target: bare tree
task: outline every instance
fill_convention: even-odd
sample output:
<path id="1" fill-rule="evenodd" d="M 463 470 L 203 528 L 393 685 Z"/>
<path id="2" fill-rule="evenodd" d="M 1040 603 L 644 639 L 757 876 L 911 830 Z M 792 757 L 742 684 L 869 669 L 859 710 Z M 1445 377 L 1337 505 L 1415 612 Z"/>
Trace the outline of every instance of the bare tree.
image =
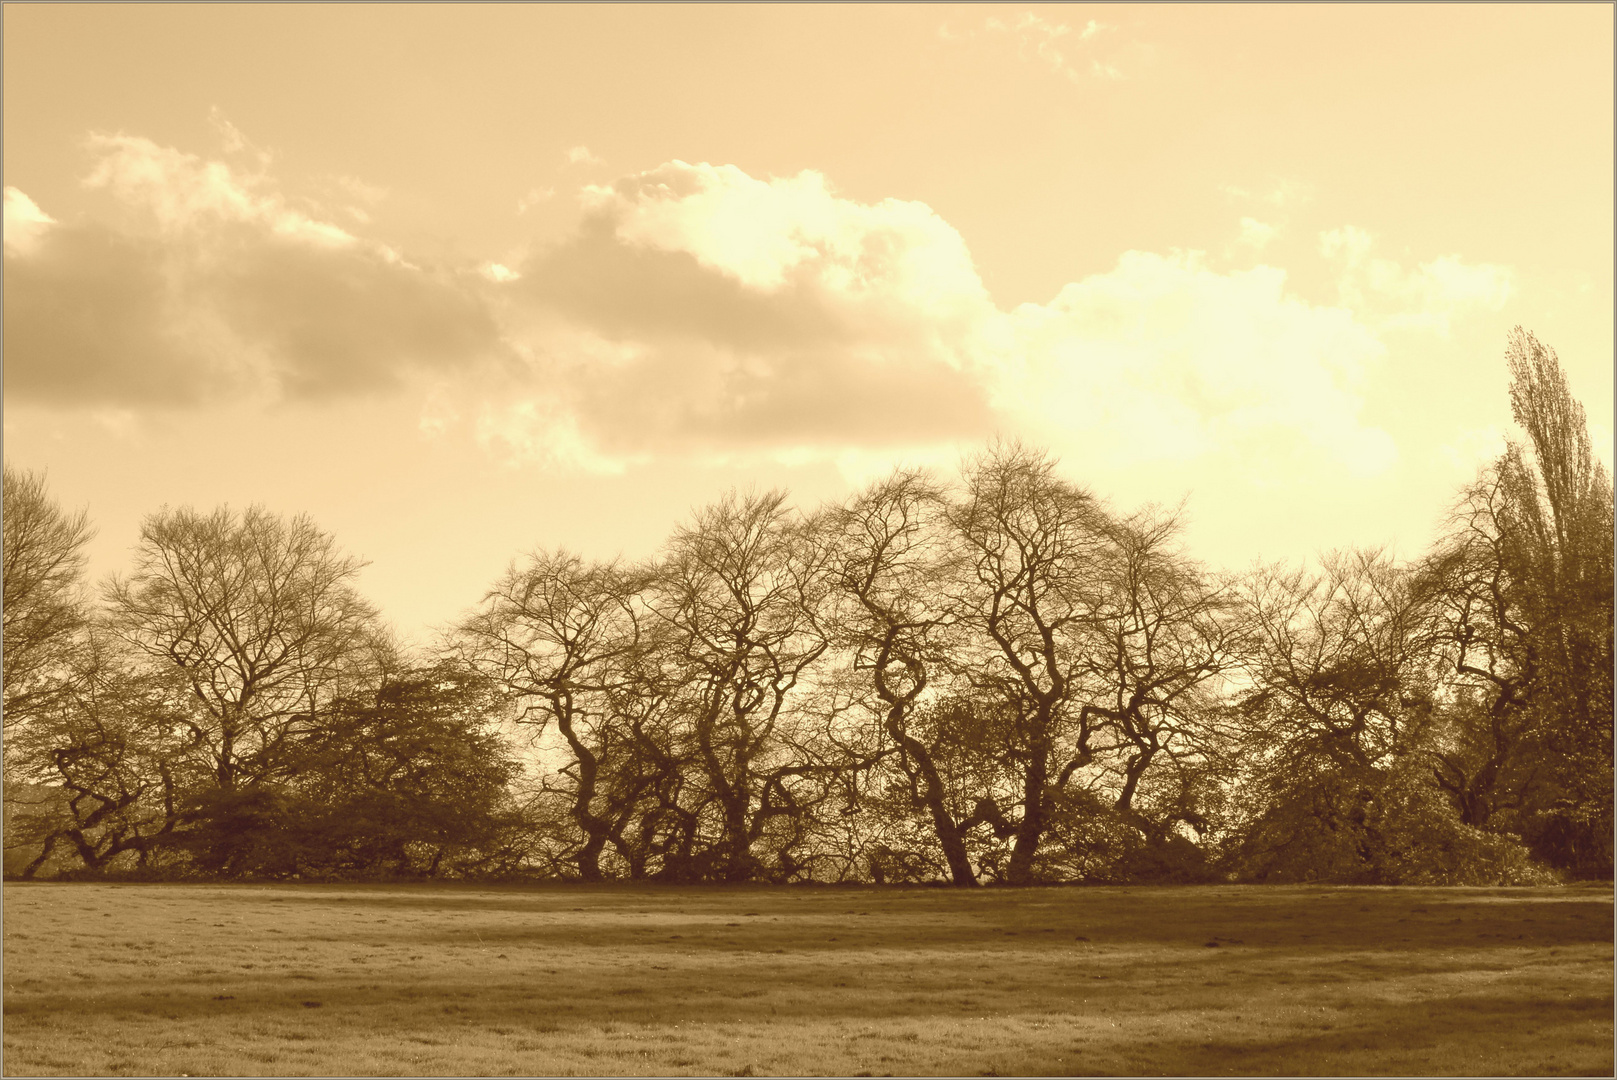
<path id="1" fill-rule="evenodd" d="M 635 716 L 619 714 L 636 671 L 635 659 L 641 648 L 643 611 L 637 599 L 638 576 L 613 564 L 587 564 L 577 556 L 562 552 L 533 554 L 520 569 L 514 565 L 485 598 L 482 609 L 461 625 L 462 654 L 478 669 L 530 704 L 521 714 L 521 721 L 537 729 L 536 736 L 552 723 L 563 740 L 570 760 L 559 770 L 568 788 L 569 811 L 585 840 L 570 856 L 585 881 L 602 880 L 601 857 L 609 842 L 625 847 L 624 831 L 652 784 L 644 769 L 656 756 Z"/>
<path id="2" fill-rule="evenodd" d="M 981 648 L 962 656 L 965 671 L 979 694 L 986 695 L 1003 721 L 1003 753 L 1018 766 L 1017 790 L 1010 796 L 1021 805 L 1020 818 L 1012 823 L 990 796 L 980 816 L 1014 839 L 1006 877 L 1013 885 L 1032 881 L 1035 856 L 1048 825 L 1052 790 L 1094 759 L 1095 716 L 1073 705 L 1083 672 L 1089 668 L 1098 613 L 1104 602 L 1101 568 L 1109 541 L 1107 515 L 1087 493 L 1057 477 L 1054 459 L 1013 445 L 995 447 L 967 464 L 962 495 L 949 514 L 964 551 L 966 587 L 960 599 L 962 622 L 978 632 Z"/>
<path id="3" fill-rule="evenodd" d="M 1159 833 L 1179 819 L 1200 826 L 1200 815 L 1180 797 L 1155 821 L 1148 821 L 1135 806 L 1141 783 L 1151 769 L 1166 760 L 1182 773 L 1178 787 L 1182 796 L 1190 777 L 1205 768 L 1211 741 L 1209 719 L 1215 712 L 1218 682 L 1237 660 L 1242 637 L 1233 598 L 1177 549 L 1178 519 L 1148 511 L 1117 523 L 1110 533 L 1114 542 L 1102 565 L 1104 602 L 1098 614 L 1081 712 L 1109 722 L 1119 782 L 1114 806 L 1138 825 Z"/>
<path id="4" fill-rule="evenodd" d="M 1502 526 L 1508 497 L 1497 470 L 1489 467 L 1465 490 L 1450 518 L 1449 532 L 1424 562 L 1421 579 L 1437 631 L 1447 642 L 1447 660 L 1461 684 L 1455 704 L 1444 712 L 1442 725 L 1429 746 L 1435 781 L 1449 795 L 1463 823 L 1486 828 L 1497 815 L 1520 809 L 1540 770 L 1534 749 L 1532 697 L 1539 665 L 1517 579 L 1510 539 Z"/>
<path id="5" fill-rule="evenodd" d="M 388 661 L 373 609 L 358 596 L 351 583 L 363 563 L 339 553 L 333 539 L 305 517 L 282 519 L 256 506 L 239 515 L 224 507 L 206 516 L 188 508 L 160 511 L 145 520 L 130 576 L 108 582 L 105 593 L 115 633 L 194 703 L 185 715 L 189 751 L 205 763 L 219 793 L 228 796 L 258 781 L 285 740 L 312 726 L 323 702 L 343 693 L 357 678 Z M 215 851 L 208 857 L 216 864 L 229 854 Z"/>
<path id="6" fill-rule="evenodd" d="M 949 581 L 958 573 L 957 550 L 948 531 L 946 493 L 920 471 L 900 471 L 870 487 L 828 517 L 835 552 L 833 581 L 845 602 L 837 620 L 837 644 L 850 652 L 855 674 L 867 681 L 882 728 L 898 749 L 896 760 L 913 805 L 926 812 L 955 886 L 970 887 L 978 883 L 967 848 L 967 833 L 981 821 L 960 805 L 961 793 L 951 789 L 937 740 L 927 738 L 925 717 L 918 717 L 926 694 L 949 671 L 950 639 L 959 615 L 950 602 Z"/>
<path id="7" fill-rule="evenodd" d="M 16 769 L 8 783 L 24 791 L 23 806 L 7 846 L 37 846 L 37 852 L 20 873 L 31 878 L 60 847 L 72 853 L 87 870 L 100 871 L 125 852 L 133 852 L 139 865 L 145 866 L 180 821 L 178 798 L 188 781 L 182 751 L 184 701 L 175 701 L 161 681 L 132 669 L 110 636 L 94 624 L 86 629 L 60 693 L 8 739 L 8 752 L 14 752 Z"/>
<path id="8" fill-rule="evenodd" d="M 3 708 L 5 731 L 45 705 L 46 700 L 61 686 L 61 674 L 87 616 L 81 589 L 85 558 L 84 547 L 94 535 L 85 512 L 67 515 L 47 496 L 44 475 L 16 470 L 8 465 L 4 467 L 3 630 Z"/>
<path id="9" fill-rule="evenodd" d="M 1243 686 L 1233 699 L 1231 713 L 1240 721 L 1239 774 L 1233 783 L 1241 795 L 1236 856 L 1252 875 L 1374 881 L 1387 854 L 1382 828 L 1388 820 L 1386 798 L 1404 798 L 1388 786 L 1410 754 L 1429 744 L 1438 695 L 1438 668 L 1424 603 L 1411 571 L 1377 550 L 1326 555 L 1320 573 L 1259 569 L 1244 582 L 1242 599 L 1250 637 L 1243 663 Z"/>
<path id="10" fill-rule="evenodd" d="M 1262 719 L 1259 730 L 1289 754 L 1318 755 L 1344 771 L 1359 772 L 1376 768 L 1415 745 L 1413 726 L 1431 710 L 1435 674 L 1422 604 L 1409 571 L 1376 550 L 1326 556 L 1322 573 L 1259 571 L 1249 580 L 1246 600 L 1254 646 L 1247 663 L 1254 686 L 1242 702 L 1249 718 Z"/>
<path id="11" fill-rule="evenodd" d="M 704 860 L 712 865 L 683 872 L 739 881 L 766 873 L 788 877 L 794 870 L 792 850 L 800 840 L 789 821 L 811 813 L 828 791 L 811 779 L 839 766 L 829 761 L 803 758 L 799 752 L 810 735 L 786 707 L 809 667 L 830 644 L 817 615 L 826 586 L 823 555 L 803 522 L 788 509 L 784 492 L 730 497 L 699 512 L 693 522 L 677 531 L 647 596 L 651 609 L 664 626 L 662 664 L 681 694 L 675 706 L 687 735 L 690 757 L 706 787 L 690 810 L 712 837 Z M 767 867 L 754 850 L 767 831 L 785 829 L 773 853 L 779 865 Z"/>

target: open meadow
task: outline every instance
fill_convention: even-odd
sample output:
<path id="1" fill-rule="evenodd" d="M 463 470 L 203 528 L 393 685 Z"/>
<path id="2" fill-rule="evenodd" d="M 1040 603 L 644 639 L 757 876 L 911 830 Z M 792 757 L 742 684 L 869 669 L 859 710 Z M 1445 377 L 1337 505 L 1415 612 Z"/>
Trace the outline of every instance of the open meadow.
<path id="1" fill-rule="evenodd" d="M 1252 887 L 983 889 L 556 886 L 552 887 L 37 884 L 5 885 L 4 1062 L 7 1075 L 405 1074 L 537 1075 L 776 1074 L 1611 1074 L 1613 1066 L 1613 912 L 1610 886 L 1531 889 Z"/>

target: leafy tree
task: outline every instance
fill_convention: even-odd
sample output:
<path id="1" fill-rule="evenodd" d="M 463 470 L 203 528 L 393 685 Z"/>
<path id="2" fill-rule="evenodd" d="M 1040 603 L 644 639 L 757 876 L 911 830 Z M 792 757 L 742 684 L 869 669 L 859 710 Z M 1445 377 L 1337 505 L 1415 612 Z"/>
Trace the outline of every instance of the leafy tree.
<path id="1" fill-rule="evenodd" d="M 1246 689 L 1234 704 L 1243 725 L 1241 786 L 1250 805 L 1238 861 L 1245 875 L 1310 880 L 1366 880 L 1376 853 L 1366 825 L 1389 772 L 1402 756 L 1422 745 L 1432 716 L 1436 672 L 1420 596 L 1411 574 L 1378 551 L 1360 551 L 1327 557 L 1321 573 L 1259 571 L 1248 580 L 1244 598 L 1250 631 Z"/>
<path id="2" fill-rule="evenodd" d="M 1466 823 L 1520 832 L 1539 856 L 1567 868 L 1600 875 L 1610 874 L 1612 821 L 1612 491 L 1608 476 L 1591 451 L 1583 410 L 1571 395 L 1554 352 L 1518 326 L 1509 336 L 1506 355 L 1513 413 L 1528 442 L 1513 442 L 1463 495 L 1447 534 L 1427 562 L 1426 578 L 1449 643 L 1449 661 L 1462 686 L 1445 741 L 1435 752 L 1435 772 Z"/>
<path id="3" fill-rule="evenodd" d="M 515 834 L 520 824 L 508 790 L 520 770 L 506 741 L 492 725 L 501 708 L 497 689 L 463 666 L 445 663 L 385 676 L 378 685 L 330 702 L 311 727 L 283 746 L 275 770 L 278 783 L 259 787 L 278 820 L 257 835 L 275 837 L 262 855 L 290 854 L 281 867 L 303 874 L 435 876 L 445 872 L 468 873 L 491 867 L 508 870 L 521 850 Z M 201 846 L 209 851 L 229 838 L 203 838 Z M 220 814 L 203 819 L 218 829 Z M 253 831 L 237 829 L 233 836 L 251 835 Z"/>

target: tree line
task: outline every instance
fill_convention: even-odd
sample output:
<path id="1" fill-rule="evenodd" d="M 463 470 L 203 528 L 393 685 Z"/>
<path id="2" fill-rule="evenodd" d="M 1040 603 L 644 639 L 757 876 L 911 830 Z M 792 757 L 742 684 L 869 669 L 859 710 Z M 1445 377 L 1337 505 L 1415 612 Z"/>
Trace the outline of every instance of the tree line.
<path id="1" fill-rule="evenodd" d="M 518 559 L 428 656 L 401 649 L 353 585 L 361 565 L 305 517 L 166 508 L 146 519 L 129 570 L 90 593 L 82 578 L 89 522 L 58 509 L 38 475 L 5 470 L 4 681 L 6 874 L 313 877 L 518 875 L 671 881 L 1084 882 L 1263 881 L 1514 883 L 1612 874 L 1612 490 L 1553 351 L 1518 328 L 1507 343 L 1512 412 L 1525 435 L 1458 493 L 1436 543 L 1412 562 L 1365 549 L 1328 554 L 1317 568 L 1213 572 L 1184 550 L 1178 517 L 1157 507 L 1122 513 L 1065 477 L 1051 456 L 1018 444 L 992 444 L 947 477 L 901 469 L 839 503 L 805 513 L 780 492 L 732 494 L 694 513 L 650 560 L 633 564 L 544 550 Z"/>

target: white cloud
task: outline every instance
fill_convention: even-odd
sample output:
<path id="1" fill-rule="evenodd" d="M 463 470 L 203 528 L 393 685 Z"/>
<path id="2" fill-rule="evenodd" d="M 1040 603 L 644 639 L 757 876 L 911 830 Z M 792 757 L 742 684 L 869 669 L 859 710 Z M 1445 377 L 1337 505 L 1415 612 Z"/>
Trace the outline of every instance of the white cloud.
<path id="1" fill-rule="evenodd" d="M 1061 45 L 1062 39 L 1073 36 L 1077 43 L 1087 43 L 1103 32 L 1115 28 L 1092 19 L 1077 34 L 1069 25 L 1049 21 L 1031 12 L 1025 12 L 1018 18 L 1009 21 L 990 15 L 983 24 L 986 30 L 1016 37 L 1021 56 L 1036 58 L 1052 71 L 1076 82 L 1080 77 Z M 1089 66 L 1090 74 L 1097 78 L 1118 79 L 1123 76 L 1115 66 L 1093 59 Z M 962 36 L 949 34 L 945 25 L 938 33 L 945 39 Z"/>
<path id="2" fill-rule="evenodd" d="M 1321 236 L 1321 249 L 1343 265 L 1343 304 L 1315 306 L 1290 293 L 1282 269 L 1215 270 L 1197 253 L 1126 252 L 1112 269 L 1069 284 L 1049 303 L 1000 310 L 988 295 L 961 235 L 924 203 L 894 199 L 866 203 L 840 196 L 821 173 L 759 179 L 732 165 L 674 163 L 581 190 L 585 216 L 574 236 L 516 259 L 423 270 L 386 245 L 336 228 L 316 204 L 292 204 L 273 179 L 126 136 L 99 138 L 92 182 L 144 225 L 124 229 L 54 224 L 22 192 L 6 191 L 7 391 L 87 404 L 195 403 L 256 386 L 272 396 L 313 397 L 387 390 L 411 372 L 434 387 L 419 420 L 425 435 L 463 434 L 506 461 L 546 460 L 571 468 L 616 471 L 653 458 L 821 460 L 857 473 L 879 460 L 945 461 L 997 431 L 1026 434 L 1073 460 L 1114 468 L 1233 469 L 1276 476 L 1365 475 L 1389 467 L 1397 447 L 1361 417 L 1362 397 L 1384 354 L 1382 331 L 1499 302 L 1509 273 L 1447 256 L 1407 269 L 1378 263 L 1366 232 L 1346 227 Z M 1242 239 L 1259 248 L 1278 226 L 1246 217 Z"/>
<path id="3" fill-rule="evenodd" d="M 15 187 L 5 186 L 3 196 L 3 230 L 5 250 L 9 253 L 28 253 L 36 248 L 39 241 L 52 226 L 56 224 L 55 220 L 38 207 L 30 197 Z"/>
<path id="4" fill-rule="evenodd" d="M 1369 234 L 1364 230 L 1354 226 L 1346 226 L 1320 233 L 1320 253 L 1328 259 L 1342 258 L 1350 265 L 1355 265 L 1361 262 L 1371 247 L 1373 242 Z"/>
<path id="5" fill-rule="evenodd" d="M 604 164 L 603 159 L 594 154 L 587 146 L 578 145 L 568 149 L 565 153 L 565 157 L 569 165 L 595 165 Z"/>
<path id="6" fill-rule="evenodd" d="M 336 185 L 345 193 L 353 198 L 370 205 L 375 205 L 386 199 L 389 193 L 387 188 L 371 184 L 353 176 L 341 175 L 334 178 Z"/>
<path id="7" fill-rule="evenodd" d="M 977 365 L 986 361 L 980 334 L 995 312 L 960 236 L 925 205 L 892 199 L 870 206 L 837 197 L 818 173 L 760 181 L 735 167 L 675 162 L 585 192 L 586 225 L 572 241 L 537 255 L 522 267 L 508 327 L 520 352 L 533 358 L 538 383 L 569 399 L 584 435 L 612 453 L 778 453 L 808 446 L 823 455 L 834 445 L 918 445 L 988 432 L 991 418 Z"/>
<path id="8" fill-rule="evenodd" d="M 1514 291 L 1514 276 L 1510 268 L 1490 263 L 1468 263 L 1456 255 L 1441 256 L 1410 269 L 1391 259 L 1371 257 L 1374 239 L 1366 230 L 1353 226 L 1344 226 L 1320 234 L 1320 251 L 1326 258 L 1339 264 L 1339 294 L 1342 303 L 1383 329 L 1418 329 L 1449 337 L 1454 320 L 1472 310 L 1501 310 Z"/>
<path id="9" fill-rule="evenodd" d="M 1312 193 L 1308 186 L 1293 178 L 1282 177 L 1274 180 L 1264 189 L 1256 191 L 1236 185 L 1226 184 L 1220 185 L 1220 190 L 1233 199 L 1249 203 L 1261 203 L 1279 212 L 1309 202 L 1312 198 Z"/>
<path id="10" fill-rule="evenodd" d="M 1497 425 L 1488 425 L 1464 429 L 1438 449 L 1439 457 L 1453 469 L 1468 476 L 1483 464 L 1497 459 L 1505 450 L 1507 434 Z"/>
<path id="11" fill-rule="evenodd" d="M 961 236 L 924 204 L 891 199 L 869 206 L 834 197 L 822 175 L 808 170 L 792 178 L 757 180 L 734 166 L 690 165 L 677 161 L 611 186 L 585 188 L 588 208 L 613 220 L 617 238 L 628 245 L 689 253 L 701 264 L 760 292 L 778 292 L 789 280 L 806 274 L 820 288 L 851 303 L 870 293 L 936 314 L 941 306 L 984 303 L 986 295 Z"/>
<path id="12" fill-rule="evenodd" d="M 1278 231 L 1277 227 L 1249 217 L 1243 217 L 1240 222 L 1240 234 L 1238 243 L 1257 251 L 1261 251 L 1271 241 Z"/>
<path id="13" fill-rule="evenodd" d="M 503 284 L 520 279 L 520 275 L 501 263 L 491 262 L 482 266 L 482 273 L 491 281 L 497 284 Z"/>
<path id="14" fill-rule="evenodd" d="M 1207 268 L 1198 253 L 1155 254 L 1129 251 L 1113 270 L 1066 286 L 1050 305 L 1024 305 L 1011 314 L 1011 358 L 1000 399 L 1003 406 L 1030 419 L 1051 443 L 1092 460 L 1098 457 L 1117 465 L 1231 456 L 1275 463 L 1300 452 L 1363 475 L 1385 469 L 1397 454 L 1388 436 L 1359 422 L 1362 385 L 1385 351 L 1376 336 L 1344 310 L 1313 307 L 1284 292 L 1285 272 L 1269 267 L 1223 274 Z"/>
<path id="15" fill-rule="evenodd" d="M 643 454 L 814 456 L 853 468 L 866 457 L 934 459 L 997 430 L 1031 431 L 1059 451 L 1117 463 L 1255 460 L 1277 470 L 1325 465 L 1357 475 L 1382 470 L 1397 456 L 1389 438 L 1359 421 L 1362 387 L 1384 352 L 1375 334 L 1345 309 L 1314 307 L 1286 293 L 1284 272 L 1266 267 L 1238 273 L 1212 271 L 1196 253 L 1127 253 L 1113 270 L 1070 285 L 1051 303 L 1001 311 L 989 299 L 961 236 L 926 205 L 896 199 L 868 205 L 838 197 L 817 172 L 765 180 L 731 166 L 676 163 L 584 191 L 587 220 L 578 238 L 525 264 L 507 325 L 546 391 L 527 412 L 505 405 L 481 430 L 512 453 L 580 459 L 578 445 L 620 462 Z M 553 452 L 545 447 L 559 415 L 573 419 Z"/>
<path id="16" fill-rule="evenodd" d="M 552 198 L 555 193 L 554 189 L 549 187 L 541 189 L 536 187 L 531 189 L 518 199 L 516 206 L 518 214 L 524 214 L 537 205 Z"/>
<path id="17" fill-rule="evenodd" d="M 238 223 L 266 227 L 278 236 L 320 247 L 341 248 L 355 244 L 355 237 L 343 229 L 295 210 L 278 193 L 263 190 L 267 184 L 263 175 L 241 174 L 222 161 L 208 161 L 136 136 L 96 134 L 87 141 L 100 160 L 84 182 L 91 188 L 107 188 L 122 201 L 149 210 L 164 230 L 176 231 L 225 223 Z"/>
<path id="18" fill-rule="evenodd" d="M 210 108 L 209 121 L 219 134 L 223 151 L 227 154 L 245 154 L 253 158 L 260 169 L 267 168 L 274 156 L 267 150 L 260 147 L 247 138 L 232 122 L 227 119 L 220 108 L 216 105 Z"/>

